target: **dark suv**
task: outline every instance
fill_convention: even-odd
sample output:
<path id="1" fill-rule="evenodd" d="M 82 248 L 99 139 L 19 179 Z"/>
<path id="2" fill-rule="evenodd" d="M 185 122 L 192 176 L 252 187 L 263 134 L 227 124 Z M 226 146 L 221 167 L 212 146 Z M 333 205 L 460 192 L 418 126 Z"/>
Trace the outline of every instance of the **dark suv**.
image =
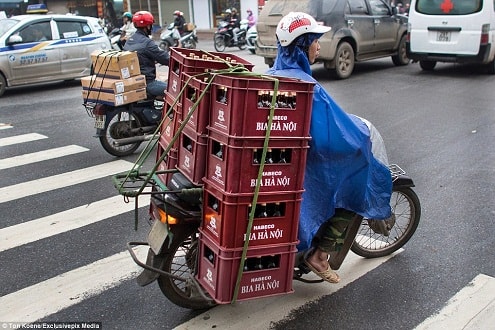
<path id="1" fill-rule="evenodd" d="M 409 61 L 406 51 L 407 16 L 397 14 L 397 9 L 393 7 L 385 0 L 269 0 L 260 13 L 257 23 L 258 38 L 256 44 L 256 54 L 264 57 L 267 65 L 272 66 L 277 52 L 275 31 L 278 23 L 282 17 L 292 11 L 298 11 L 305 12 L 313 16 L 319 22 L 332 28 L 330 32 L 326 33 L 320 40 L 321 48 L 318 60 L 324 63 L 325 68 L 330 69 L 336 78 L 341 79 L 348 78 L 352 73 L 356 62 L 391 56 L 394 65 L 407 65 Z"/>

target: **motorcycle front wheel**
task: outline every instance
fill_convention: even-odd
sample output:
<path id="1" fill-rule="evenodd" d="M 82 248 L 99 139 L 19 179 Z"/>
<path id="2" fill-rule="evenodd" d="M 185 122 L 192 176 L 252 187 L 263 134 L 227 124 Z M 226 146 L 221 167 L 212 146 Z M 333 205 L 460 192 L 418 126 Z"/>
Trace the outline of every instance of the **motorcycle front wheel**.
<path id="1" fill-rule="evenodd" d="M 114 156 L 121 157 L 129 155 L 135 152 L 142 142 L 136 142 L 119 146 L 115 144 L 115 140 L 136 136 L 131 130 L 141 128 L 142 126 L 140 119 L 135 115 L 126 111 L 117 111 L 109 121 L 107 128 L 103 130 L 102 135 L 100 135 L 99 139 L 102 146 L 108 153 Z"/>
<path id="2" fill-rule="evenodd" d="M 351 249 L 355 253 L 360 256 L 366 258 L 374 258 L 386 256 L 396 251 L 409 241 L 416 230 L 420 221 L 421 211 L 420 202 L 418 197 L 412 189 L 408 187 L 399 187 L 393 189 L 390 205 L 395 216 L 395 223 L 391 229 L 388 237 L 374 232 L 370 227 L 366 218 L 363 219 Z"/>
<path id="3" fill-rule="evenodd" d="M 226 47 L 226 43 L 225 39 L 223 35 L 215 35 L 214 38 L 214 46 L 215 50 L 219 52 L 223 52 L 224 51 Z"/>
<path id="4" fill-rule="evenodd" d="M 198 234 L 196 228 L 188 226 L 180 226 L 176 225 L 171 227 L 173 238 L 170 244 L 167 239 L 164 246 L 167 246 L 164 256 L 164 260 L 162 270 L 185 279 L 183 280 L 176 279 L 169 276 L 161 275 L 157 280 L 159 286 L 163 294 L 173 303 L 181 307 L 194 310 L 208 309 L 216 305 L 213 300 L 207 300 L 199 291 L 198 282 L 195 285 L 193 277 L 195 273 L 198 256 L 199 244 Z"/>

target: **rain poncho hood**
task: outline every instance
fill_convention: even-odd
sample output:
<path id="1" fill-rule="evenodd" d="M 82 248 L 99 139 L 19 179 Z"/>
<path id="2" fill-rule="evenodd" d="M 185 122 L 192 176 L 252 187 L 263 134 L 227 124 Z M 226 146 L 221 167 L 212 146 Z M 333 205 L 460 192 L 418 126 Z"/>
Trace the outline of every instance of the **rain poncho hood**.
<path id="1" fill-rule="evenodd" d="M 313 101 L 310 131 L 311 139 L 307 159 L 304 181 L 304 190 L 301 207 L 299 227 L 299 250 L 310 248 L 313 239 L 321 224 L 333 216 L 336 208 L 343 208 L 357 213 L 365 217 L 375 219 L 384 219 L 390 216 L 390 199 L 392 187 L 391 175 L 385 160 L 381 161 L 372 154 L 372 145 L 370 137 L 370 130 L 364 121 L 358 117 L 348 114 L 341 109 L 326 91 L 311 75 L 310 63 L 305 52 L 306 47 L 295 46 L 283 47 L 278 44 L 278 55 L 273 66 L 267 73 L 273 75 L 295 78 L 315 83 Z M 320 35 L 315 35 L 310 42 Z"/>

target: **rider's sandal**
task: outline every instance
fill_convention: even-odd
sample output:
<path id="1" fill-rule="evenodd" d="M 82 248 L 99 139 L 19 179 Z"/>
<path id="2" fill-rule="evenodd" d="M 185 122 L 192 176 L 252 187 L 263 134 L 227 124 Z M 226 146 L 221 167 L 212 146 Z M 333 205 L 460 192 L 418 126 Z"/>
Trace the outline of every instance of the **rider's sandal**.
<path id="1" fill-rule="evenodd" d="M 304 259 L 304 262 L 307 267 L 314 273 L 325 281 L 331 283 L 339 283 L 340 279 L 339 275 L 334 271 L 331 268 L 329 264 L 327 270 L 321 272 L 319 271 L 310 264 L 307 259 L 308 255 L 306 255 Z"/>

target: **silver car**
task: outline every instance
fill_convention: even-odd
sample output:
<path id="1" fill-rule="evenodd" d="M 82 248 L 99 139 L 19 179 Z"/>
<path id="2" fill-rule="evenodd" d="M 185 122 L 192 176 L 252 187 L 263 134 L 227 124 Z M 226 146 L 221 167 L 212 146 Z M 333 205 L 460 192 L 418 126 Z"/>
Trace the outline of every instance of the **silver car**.
<path id="1" fill-rule="evenodd" d="M 91 74 L 91 60 L 90 55 L 94 50 L 111 49 L 111 45 L 109 39 L 98 22 L 98 18 L 77 16 L 55 15 L 21 15 L 8 18 L 0 19 L 0 97 L 4 94 L 6 88 L 28 84 L 61 80 L 70 80 Z"/>

